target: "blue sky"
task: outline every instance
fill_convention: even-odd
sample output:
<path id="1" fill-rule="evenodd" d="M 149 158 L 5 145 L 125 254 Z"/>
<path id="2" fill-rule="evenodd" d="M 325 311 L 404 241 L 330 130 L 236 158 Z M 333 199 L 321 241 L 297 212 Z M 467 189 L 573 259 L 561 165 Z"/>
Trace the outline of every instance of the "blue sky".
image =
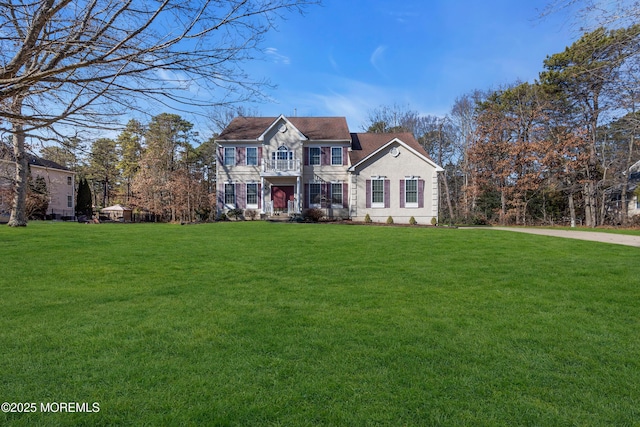
<path id="1" fill-rule="evenodd" d="M 518 81 L 534 81 L 541 70 L 545 56 L 562 51 L 579 36 L 569 23 L 571 18 L 559 13 L 541 20 L 539 15 L 549 1 L 542 0 L 324 0 L 323 5 L 310 7 L 304 16 L 292 15 L 278 23 L 279 30 L 268 34 L 263 45 L 265 60 L 246 63 L 246 69 L 253 78 L 270 80 L 278 88 L 266 91 L 270 101 L 249 107 L 262 115 L 345 116 L 352 131 L 361 131 L 369 112 L 382 105 L 399 105 L 423 114 L 442 115 L 448 113 L 456 97 L 476 89 L 490 89 Z"/>

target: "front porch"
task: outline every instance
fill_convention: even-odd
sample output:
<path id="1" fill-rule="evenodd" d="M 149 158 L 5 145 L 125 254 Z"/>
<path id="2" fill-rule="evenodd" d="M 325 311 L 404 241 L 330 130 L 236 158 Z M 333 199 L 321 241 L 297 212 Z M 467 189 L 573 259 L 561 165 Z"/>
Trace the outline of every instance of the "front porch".
<path id="1" fill-rule="evenodd" d="M 300 214 L 302 210 L 302 192 L 301 177 L 297 176 L 293 178 L 273 177 L 269 179 L 262 177 L 262 186 L 263 192 L 262 196 L 263 204 L 263 214 L 268 217 L 287 217 Z"/>

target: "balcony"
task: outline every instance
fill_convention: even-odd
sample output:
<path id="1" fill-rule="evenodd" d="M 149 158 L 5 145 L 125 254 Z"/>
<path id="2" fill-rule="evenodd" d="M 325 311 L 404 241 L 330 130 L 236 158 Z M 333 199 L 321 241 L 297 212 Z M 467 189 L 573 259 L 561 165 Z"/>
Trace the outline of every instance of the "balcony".
<path id="1" fill-rule="evenodd" d="M 301 164 L 299 159 L 291 159 L 285 160 L 281 159 L 277 160 L 272 159 L 270 160 L 264 160 L 262 169 L 261 176 L 297 176 L 301 175 Z"/>

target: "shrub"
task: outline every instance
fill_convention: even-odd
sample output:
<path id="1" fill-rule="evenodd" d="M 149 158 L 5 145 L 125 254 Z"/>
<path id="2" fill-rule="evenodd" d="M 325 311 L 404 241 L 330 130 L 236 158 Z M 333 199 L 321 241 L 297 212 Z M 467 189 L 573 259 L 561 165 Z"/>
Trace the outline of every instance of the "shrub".
<path id="1" fill-rule="evenodd" d="M 257 217 L 258 213 L 256 210 L 255 210 L 250 209 L 245 211 L 244 215 L 248 218 L 253 221 Z"/>
<path id="2" fill-rule="evenodd" d="M 317 222 L 325 216 L 323 211 L 321 209 L 315 208 L 311 208 L 303 212 L 303 217 L 306 221 L 307 220 L 314 222 Z"/>
<path id="3" fill-rule="evenodd" d="M 228 221 L 229 219 L 225 213 L 221 212 L 222 213 L 218 214 L 215 220 L 218 221 Z"/>
<path id="4" fill-rule="evenodd" d="M 365 215 L 364 222 L 367 223 L 371 223 L 372 221 L 370 216 L 368 213 Z"/>
<path id="5" fill-rule="evenodd" d="M 437 219 L 434 217 L 432 217 L 431 221 L 431 225 L 436 226 L 437 224 Z"/>
<path id="6" fill-rule="evenodd" d="M 243 210 L 238 208 L 235 208 L 228 211 L 227 214 L 229 217 L 233 217 L 237 220 L 243 219 Z"/>
<path id="7" fill-rule="evenodd" d="M 393 218 L 391 217 L 393 216 L 389 216 L 386 221 L 387 224 L 393 224 L 394 222 Z"/>
<path id="8" fill-rule="evenodd" d="M 409 220 L 409 224 L 412 225 L 416 225 L 417 223 L 417 222 L 413 216 L 411 216 Z"/>

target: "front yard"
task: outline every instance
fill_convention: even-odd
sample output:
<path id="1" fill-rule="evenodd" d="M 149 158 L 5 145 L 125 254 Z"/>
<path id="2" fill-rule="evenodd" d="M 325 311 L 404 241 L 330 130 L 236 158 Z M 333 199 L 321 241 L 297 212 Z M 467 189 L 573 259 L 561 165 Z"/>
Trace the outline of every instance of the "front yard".
<path id="1" fill-rule="evenodd" d="M 38 411 L 0 413 L 0 424 L 23 425 L 129 424 L 178 425 L 634 425 L 640 417 L 640 265 L 636 248 L 515 233 L 429 228 L 348 226 L 333 224 L 222 223 L 187 226 L 159 224 L 85 224 L 33 222 L 25 229 L 0 228 L 2 271 L 0 278 L 0 402 L 36 402 Z M 99 404 L 99 412 L 40 411 L 42 402 Z"/>

